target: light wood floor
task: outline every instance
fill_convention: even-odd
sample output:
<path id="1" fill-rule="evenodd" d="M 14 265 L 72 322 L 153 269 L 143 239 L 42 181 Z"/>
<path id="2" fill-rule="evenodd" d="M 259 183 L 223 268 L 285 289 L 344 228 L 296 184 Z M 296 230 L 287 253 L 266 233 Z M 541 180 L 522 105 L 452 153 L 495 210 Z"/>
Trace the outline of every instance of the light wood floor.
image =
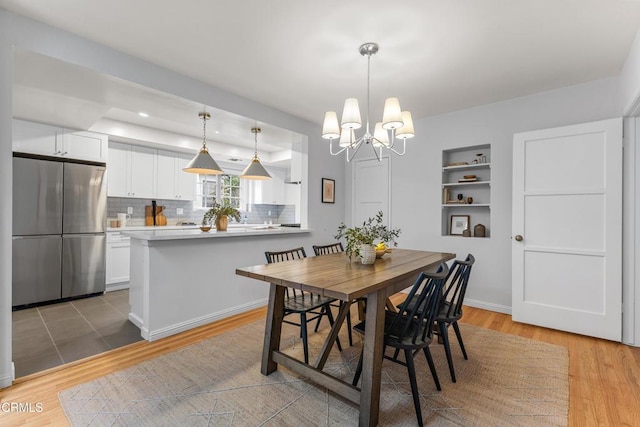
<path id="1" fill-rule="evenodd" d="M 570 401 L 569 424 L 573 426 L 599 425 L 604 426 L 640 426 L 640 349 L 620 344 L 512 322 L 511 316 L 473 308 L 465 308 L 464 322 L 499 331 L 567 347 L 569 351 Z M 42 403 L 43 409 L 42 413 L 5 413 L 0 410 L 0 426 L 19 426 L 67 425 L 67 421 L 57 397 L 58 392 L 159 355 L 222 333 L 239 326 L 264 318 L 266 310 L 260 309 L 152 343 L 140 342 L 94 357 L 19 379 L 10 387 L 0 391 L 0 402 L 30 403 Z"/>

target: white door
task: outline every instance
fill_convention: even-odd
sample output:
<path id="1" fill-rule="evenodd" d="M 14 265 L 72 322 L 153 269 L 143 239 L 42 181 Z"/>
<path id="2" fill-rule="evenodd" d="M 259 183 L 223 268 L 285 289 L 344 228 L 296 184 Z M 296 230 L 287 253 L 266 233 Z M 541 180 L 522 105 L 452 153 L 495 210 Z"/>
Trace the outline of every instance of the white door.
<path id="1" fill-rule="evenodd" d="M 513 320 L 576 333 L 618 341 L 621 341 L 622 203 L 622 119 L 613 119 L 604 121 L 524 133 L 514 135 L 513 168 L 512 249 L 512 298 Z"/>
<path id="2" fill-rule="evenodd" d="M 354 161 L 354 171 L 352 188 L 354 189 L 353 200 L 354 204 L 353 211 L 353 224 L 357 226 L 361 225 L 363 221 L 376 215 L 378 211 L 383 211 L 384 215 L 385 223 L 389 225 L 389 210 L 390 166 L 388 157 L 383 157 L 380 162 L 376 159 L 358 160 Z"/>

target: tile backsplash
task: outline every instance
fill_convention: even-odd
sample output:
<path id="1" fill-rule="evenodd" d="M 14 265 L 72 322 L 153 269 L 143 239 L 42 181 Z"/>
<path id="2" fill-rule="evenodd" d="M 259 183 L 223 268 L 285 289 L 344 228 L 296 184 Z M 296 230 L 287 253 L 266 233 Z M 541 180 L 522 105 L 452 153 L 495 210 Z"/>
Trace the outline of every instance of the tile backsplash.
<path id="1" fill-rule="evenodd" d="M 240 211 L 244 221 L 245 216 L 248 224 L 262 224 L 270 221 L 276 224 L 289 224 L 295 222 L 295 205 L 252 204 L 249 211 Z M 107 213 L 108 219 L 115 219 L 118 213 L 126 213 L 129 206 L 134 210 L 127 224 L 131 226 L 140 225 L 144 225 L 145 206 L 151 206 L 153 200 L 147 199 L 108 197 L 107 204 Z M 157 206 L 164 206 L 164 213 L 168 221 L 168 225 L 174 225 L 178 222 L 191 222 L 200 223 L 204 214 L 204 210 L 194 210 L 192 201 L 164 200 L 156 199 Z M 178 215 L 178 209 L 182 209 L 183 213 Z"/>

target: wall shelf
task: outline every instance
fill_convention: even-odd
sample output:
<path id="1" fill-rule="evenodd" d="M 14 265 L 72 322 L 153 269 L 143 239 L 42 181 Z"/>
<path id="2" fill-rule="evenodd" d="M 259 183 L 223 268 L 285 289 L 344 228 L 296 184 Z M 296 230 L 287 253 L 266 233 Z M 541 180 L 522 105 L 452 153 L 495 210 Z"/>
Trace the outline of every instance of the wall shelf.
<path id="1" fill-rule="evenodd" d="M 486 237 L 490 237 L 491 183 L 491 144 L 483 144 L 482 145 L 468 146 L 445 150 L 442 151 L 442 165 L 441 236 L 462 237 L 458 234 L 452 236 L 450 228 L 452 215 L 469 216 L 469 229 L 473 238 L 474 227 L 479 224 L 484 225 Z M 464 201 L 469 197 L 473 198 L 473 203 L 447 203 L 447 200 L 458 200 L 459 196 Z M 474 175 L 479 180 L 470 182 L 458 182 L 467 175 Z"/>

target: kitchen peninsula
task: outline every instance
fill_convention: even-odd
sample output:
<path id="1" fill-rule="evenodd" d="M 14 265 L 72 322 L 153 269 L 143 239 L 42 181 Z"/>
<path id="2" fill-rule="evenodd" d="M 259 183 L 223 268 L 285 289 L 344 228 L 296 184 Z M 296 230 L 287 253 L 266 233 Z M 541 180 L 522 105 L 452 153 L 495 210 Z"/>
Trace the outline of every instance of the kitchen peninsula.
<path id="1" fill-rule="evenodd" d="M 174 229 L 124 232 L 131 237 L 130 306 L 129 319 L 140 328 L 142 337 L 150 342 L 171 335 L 236 314 L 266 305 L 269 289 L 252 280 L 237 276 L 234 270 L 240 266 L 265 263 L 263 252 L 301 246 L 300 238 L 310 233 L 310 229 L 288 228 L 264 225 L 229 228 L 228 232 L 202 232 L 198 229 L 178 230 Z"/>

